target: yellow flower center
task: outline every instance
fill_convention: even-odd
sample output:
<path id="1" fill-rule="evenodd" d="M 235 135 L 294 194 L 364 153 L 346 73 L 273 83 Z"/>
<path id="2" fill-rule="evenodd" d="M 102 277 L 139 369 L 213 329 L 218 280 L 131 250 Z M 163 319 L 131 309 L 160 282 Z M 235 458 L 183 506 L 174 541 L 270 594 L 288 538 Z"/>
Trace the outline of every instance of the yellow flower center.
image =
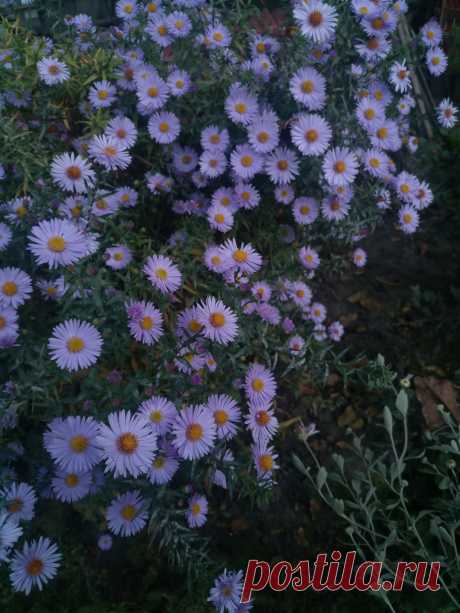
<path id="1" fill-rule="evenodd" d="M 122 252 L 115 252 L 113 256 L 113 259 L 118 262 L 122 261 L 124 256 Z"/>
<path id="2" fill-rule="evenodd" d="M 21 499 L 17 498 L 8 503 L 6 508 L 8 512 L 9 513 L 13 514 L 14 513 L 19 513 L 22 509 L 24 505 L 23 501 Z"/>
<path id="3" fill-rule="evenodd" d="M 163 468 L 166 462 L 166 459 L 162 456 L 158 456 L 153 462 L 153 466 L 157 469 L 159 469 Z"/>
<path id="4" fill-rule="evenodd" d="M 95 204 L 97 209 L 101 210 L 104 210 L 108 208 L 108 204 L 106 200 L 101 198 L 102 199 L 98 199 Z"/>
<path id="5" fill-rule="evenodd" d="M 88 448 L 89 442 L 87 437 L 83 435 L 76 435 L 70 439 L 70 447 L 74 453 L 82 453 Z"/>
<path id="6" fill-rule="evenodd" d="M 246 113 L 247 111 L 247 106 L 245 103 L 241 102 L 235 104 L 235 109 L 237 113 L 242 114 Z"/>
<path id="7" fill-rule="evenodd" d="M 124 12 L 128 14 L 131 14 L 133 11 L 133 5 L 131 4 L 126 4 L 123 8 Z"/>
<path id="8" fill-rule="evenodd" d="M 66 170 L 66 174 L 69 179 L 73 180 L 77 180 L 81 178 L 82 173 L 80 167 L 76 166 L 69 166 Z"/>
<path id="9" fill-rule="evenodd" d="M 198 503 L 194 503 L 191 507 L 191 511 L 192 515 L 196 516 L 197 515 L 201 512 L 201 508 L 199 504 Z"/>
<path id="10" fill-rule="evenodd" d="M 253 160 L 252 156 L 248 155 L 244 155 L 241 159 L 241 163 L 243 167 L 247 168 L 253 165 Z"/>
<path id="11" fill-rule="evenodd" d="M 403 216 L 403 222 L 406 224 L 410 224 L 412 221 L 412 215 L 409 213 L 405 213 Z"/>
<path id="12" fill-rule="evenodd" d="M 164 281 L 168 278 L 168 273 L 166 269 L 162 268 L 157 268 L 155 272 L 156 277 L 161 280 Z"/>
<path id="13" fill-rule="evenodd" d="M 66 345 L 69 352 L 72 353 L 78 353 L 82 351 L 85 347 L 85 343 L 84 341 L 81 337 L 73 336 L 68 340 Z"/>
<path id="14" fill-rule="evenodd" d="M 8 296 L 12 296 L 16 294 L 18 290 L 17 284 L 12 281 L 7 281 L 3 284 L 2 289 L 2 291 L 4 295 Z"/>
<path id="15" fill-rule="evenodd" d="M 167 29 L 165 25 L 160 25 L 157 29 L 157 33 L 161 36 L 166 36 L 167 32 Z"/>
<path id="16" fill-rule="evenodd" d="M 220 257 L 217 255 L 213 255 L 211 259 L 211 263 L 215 266 L 219 266 L 220 265 L 222 261 Z"/>
<path id="17" fill-rule="evenodd" d="M 316 129 L 311 129 L 306 132 L 305 137 L 308 142 L 312 143 L 318 140 L 319 135 Z"/>
<path id="18" fill-rule="evenodd" d="M 252 388 L 255 392 L 260 392 L 264 390 L 265 386 L 265 384 L 263 380 L 259 378 L 255 378 L 252 382 L 251 386 Z"/>
<path id="19" fill-rule="evenodd" d="M 137 511 L 134 505 L 132 505 L 128 504 L 123 507 L 121 511 L 121 516 L 127 521 L 133 521 L 137 515 Z"/>
<path id="20" fill-rule="evenodd" d="M 69 473 L 65 478 L 65 482 L 68 487 L 73 488 L 77 486 L 79 482 L 79 478 L 76 474 L 72 473 Z"/>
<path id="21" fill-rule="evenodd" d="M 380 166 L 380 160 L 377 158 L 371 158 L 369 162 L 371 167 L 375 168 L 379 168 Z"/>
<path id="22" fill-rule="evenodd" d="M 186 430 L 186 438 L 190 441 L 196 442 L 197 441 L 201 439 L 203 435 L 203 428 L 200 424 L 196 423 L 193 423 L 188 426 Z"/>
<path id="23" fill-rule="evenodd" d="M 148 3 L 146 9 L 147 7 L 147 12 L 152 13 L 156 12 L 157 10 L 157 4 L 153 2 L 149 2 L 151 3 Z"/>
<path id="24" fill-rule="evenodd" d="M 401 185 L 401 192 L 405 193 L 405 194 L 409 193 L 410 189 L 410 186 L 407 184 L 405 183 Z"/>
<path id="25" fill-rule="evenodd" d="M 383 139 L 387 138 L 388 134 L 388 129 L 384 127 L 377 129 L 377 136 L 379 139 Z"/>
<path id="26" fill-rule="evenodd" d="M 39 559 L 35 558 L 30 561 L 26 566 L 26 570 L 27 574 L 35 577 L 36 576 L 40 575 L 44 567 L 44 563 Z"/>
<path id="27" fill-rule="evenodd" d="M 222 313 L 216 312 L 217 313 L 213 313 L 210 317 L 210 322 L 213 327 L 218 328 L 223 327 L 225 324 L 225 317 Z"/>
<path id="28" fill-rule="evenodd" d="M 99 90 L 97 94 L 97 95 L 100 100 L 106 100 L 108 97 L 109 96 L 109 92 L 106 90 Z"/>
<path id="29" fill-rule="evenodd" d="M 170 127 L 168 123 L 167 122 L 163 122 L 159 124 L 159 131 L 162 133 L 167 133 L 170 131 Z"/>
<path id="30" fill-rule="evenodd" d="M 265 131 L 261 131 L 257 136 L 257 141 L 263 144 L 267 142 L 269 142 L 268 141 L 270 137 L 269 133 Z"/>
<path id="31" fill-rule="evenodd" d="M 160 423 L 162 420 L 163 416 L 160 410 L 156 409 L 157 410 L 153 410 L 150 414 L 150 421 L 154 422 L 155 423 Z"/>
<path id="32" fill-rule="evenodd" d="M 307 80 L 302 82 L 301 87 L 302 92 L 308 94 L 312 93 L 314 90 L 314 85 L 313 81 L 309 80 Z"/>
<path id="33" fill-rule="evenodd" d="M 61 236 L 53 236 L 48 240 L 47 244 L 49 249 L 54 252 L 59 253 L 63 252 L 64 251 L 66 247 L 66 243 L 63 237 Z"/>
<path id="34" fill-rule="evenodd" d="M 304 215 L 308 215 L 310 212 L 310 207 L 306 206 L 302 206 L 300 209 L 301 214 Z"/>
<path id="35" fill-rule="evenodd" d="M 49 66 L 48 71 L 50 74 L 55 75 L 59 74 L 60 71 L 58 66 L 55 64 L 53 64 Z"/>
<path id="36" fill-rule="evenodd" d="M 211 143 L 215 145 L 219 144 L 221 139 L 219 134 L 215 133 L 216 134 L 212 134 L 209 139 Z"/>
<path id="37" fill-rule="evenodd" d="M 242 263 L 246 262 L 248 258 L 248 254 L 244 250 L 238 249 L 233 253 L 233 259 L 238 262 Z"/>
<path id="38" fill-rule="evenodd" d="M 338 161 L 334 166 L 334 170 L 338 173 L 340 174 L 346 171 L 346 165 L 344 161 Z"/>
<path id="39" fill-rule="evenodd" d="M 218 426 L 222 426 L 226 424 L 228 422 L 229 418 L 228 413 L 222 409 L 214 411 L 214 417 L 215 421 Z"/>
<path id="40" fill-rule="evenodd" d="M 156 98 L 159 94 L 159 91 L 157 87 L 153 86 L 150 86 L 147 91 L 147 95 L 152 98 Z"/>
<path id="41" fill-rule="evenodd" d="M 217 223 L 221 224 L 224 223 L 225 219 L 225 216 L 221 213 L 217 213 L 214 218 L 216 222 Z"/>
<path id="42" fill-rule="evenodd" d="M 256 421 L 258 425 L 262 426 L 266 426 L 270 421 L 270 416 L 268 412 L 264 410 L 262 410 L 256 413 Z"/>
<path id="43" fill-rule="evenodd" d="M 264 454 L 260 456 L 259 461 L 259 465 L 260 469 L 264 472 L 268 472 L 272 470 L 273 468 L 273 459 L 271 455 L 267 454 Z"/>
<path id="44" fill-rule="evenodd" d="M 127 454 L 131 454 L 135 452 L 139 445 L 137 437 L 131 433 L 124 433 L 118 437 L 117 444 L 118 450 L 123 453 Z"/>
<path id="45" fill-rule="evenodd" d="M 364 113 L 364 115 L 367 120 L 371 120 L 374 119 L 376 114 L 374 109 L 370 108 L 368 108 Z"/>
<path id="46" fill-rule="evenodd" d="M 152 329 L 154 324 L 153 318 L 149 316 L 145 316 L 140 320 L 139 324 L 142 329 L 148 331 Z"/>
<path id="47" fill-rule="evenodd" d="M 277 168 L 281 171 L 286 171 L 288 168 L 288 162 L 285 160 L 279 160 L 277 163 Z"/>
<path id="48" fill-rule="evenodd" d="M 220 32 L 215 32 L 213 35 L 213 40 L 217 42 L 222 42 L 222 41 L 224 37 L 222 33 Z"/>

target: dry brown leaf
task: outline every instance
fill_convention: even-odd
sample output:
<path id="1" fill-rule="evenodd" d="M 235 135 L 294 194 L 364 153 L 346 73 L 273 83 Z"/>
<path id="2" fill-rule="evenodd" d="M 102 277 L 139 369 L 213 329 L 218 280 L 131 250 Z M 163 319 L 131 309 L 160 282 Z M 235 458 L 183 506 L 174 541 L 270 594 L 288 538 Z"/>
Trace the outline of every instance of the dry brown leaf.
<path id="1" fill-rule="evenodd" d="M 457 405 L 457 393 L 453 383 L 445 379 L 438 379 L 431 376 L 429 377 L 415 377 L 414 382 L 416 392 L 416 396 L 422 405 L 422 410 L 427 426 L 431 429 L 441 425 L 443 421 L 437 408 L 438 405 L 443 404 L 452 414 L 460 424 L 460 411 Z"/>
<path id="2" fill-rule="evenodd" d="M 369 311 L 381 311 L 384 309 L 384 305 L 371 296 L 365 291 L 361 290 L 352 295 L 347 299 L 350 303 L 354 304 L 358 304 L 362 307 Z"/>
<path id="3" fill-rule="evenodd" d="M 349 426 L 357 419 L 357 415 L 352 405 L 348 405 L 343 412 L 339 417 L 337 421 L 338 426 L 342 428 Z"/>

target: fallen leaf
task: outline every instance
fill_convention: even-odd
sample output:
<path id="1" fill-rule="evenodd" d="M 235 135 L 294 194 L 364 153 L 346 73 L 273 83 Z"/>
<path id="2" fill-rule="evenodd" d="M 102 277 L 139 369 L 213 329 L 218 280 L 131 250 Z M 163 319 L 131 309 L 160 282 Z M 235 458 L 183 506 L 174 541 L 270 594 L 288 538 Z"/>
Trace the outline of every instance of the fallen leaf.
<path id="1" fill-rule="evenodd" d="M 383 304 L 378 301 L 373 297 L 369 295 L 366 291 L 362 290 L 352 295 L 347 299 L 350 303 L 354 304 L 358 304 L 362 307 L 369 311 L 382 311 L 384 308 Z"/>
<path id="2" fill-rule="evenodd" d="M 341 414 L 337 420 L 337 423 L 341 428 L 349 426 L 357 419 L 357 415 L 353 406 L 349 405 L 345 408 L 343 413 Z"/>
<path id="3" fill-rule="evenodd" d="M 457 405 L 457 393 L 453 383 L 445 379 L 438 379 L 431 376 L 429 377 L 415 377 L 414 382 L 417 398 L 422 405 L 422 410 L 427 426 L 431 429 L 441 425 L 443 421 L 437 407 L 442 404 L 448 409 L 460 424 L 460 411 Z"/>

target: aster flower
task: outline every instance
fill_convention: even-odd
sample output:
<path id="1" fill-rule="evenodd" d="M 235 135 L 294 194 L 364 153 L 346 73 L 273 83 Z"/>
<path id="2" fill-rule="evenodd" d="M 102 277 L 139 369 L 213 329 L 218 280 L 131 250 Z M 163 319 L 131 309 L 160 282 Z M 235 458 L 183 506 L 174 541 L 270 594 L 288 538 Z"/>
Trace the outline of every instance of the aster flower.
<path id="1" fill-rule="evenodd" d="M 279 147 L 265 158 L 265 170 L 272 182 L 276 184 L 286 184 L 291 182 L 299 173 L 299 162 L 296 154 L 292 150 L 283 147 Z"/>
<path id="2" fill-rule="evenodd" d="M 260 194 L 251 184 L 247 183 L 240 182 L 235 185 L 235 194 L 237 199 L 238 205 L 242 208 L 247 209 L 251 209 L 255 208 L 259 205 L 260 199 Z"/>
<path id="3" fill-rule="evenodd" d="M 225 110 L 230 119 L 235 123 L 245 125 L 250 124 L 256 115 L 258 110 L 258 106 L 257 99 L 245 88 L 241 86 L 231 88 L 230 93 L 225 102 Z"/>
<path id="4" fill-rule="evenodd" d="M 243 144 L 237 146 L 232 153 L 230 159 L 231 164 L 234 171 L 238 176 L 245 180 L 249 180 L 262 171 L 264 159 L 262 155 L 256 152 L 252 147 L 247 144 Z"/>
<path id="5" fill-rule="evenodd" d="M 32 589 L 36 587 L 40 590 L 51 579 L 55 576 L 60 564 L 61 555 L 58 551 L 57 546 L 47 538 L 40 537 L 38 541 L 25 542 L 22 551 L 16 551 L 10 565 L 10 579 L 14 590 L 23 592 L 28 596 Z"/>
<path id="6" fill-rule="evenodd" d="M 395 187 L 398 197 L 404 202 L 411 204 L 413 203 L 415 193 L 418 186 L 418 182 L 417 178 L 413 175 L 403 170 L 395 179 Z"/>
<path id="7" fill-rule="evenodd" d="M 157 255 L 149 257 L 143 269 L 144 272 L 154 287 L 156 287 L 162 294 L 172 293 L 178 290 L 182 284 L 182 276 L 178 267 L 173 263 L 171 259 L 165 256 Z"/>
<path id="8" fill-rule="evenodd" d="M 167 20 L 168 28 L 172 35 L 178 38 L 183 38 L 187 36 L 190 32 L 192 28 L 192 24 L 189 18 L 186 13 L 179 11 L 174 11 L 167 15 Z"/>
<path id="9" fill-rule="evenodd" d="M 9 552 L 12 547 L 21 536 L 24 530 L 6 513 L 0 511 L 0 562 L 6 562 L 9 558 Z"/>
<path id="10" fill-rule="evenodd" d="M 91 141 L 89 148 L 89 153 L 92 158 L 108 170 L 126 169 L 131 162 L 132 158 L 128 151 L 122 147 L 117 139 L 103 135 L 101 136 L 95 136 Z"/>
<path id="11" fill-rule="evenodd" d="M 273 150 L 278 145 L 279 139 L 279 121 L 277 116 L 274 112 L 268 111 L 263 113 L 258 117 L 252 121 L 248 128 L 248 141 L 257 153 L 267 153 Z"/>
<path id="12" fill-rule="evenodd" d="M 148 124 L 148 130 L 152 139 L 161 144 L 169 144 L 175 141 L 179 135 L 181 128 L 179 120 L 173 113 L 167 112 L 159 112 L 161 113 L 156 113 L 150 117 Z"/>
<path id="13" fill-rule="evenodd" d="M 323 43 L 331 39 L 334 33 L 337 21 L 337 13 L 334 7 L 319 0 L 309 0 L 308 4 L 299 4 L 294 10 L 294 17 L 300 28 L 303 35 L 315 43 Z"/>
<path id="14" fill-rule="evenodd" d="M 66 266 L 76 263 L 87 254 L 87 241 L 83 232 L 75 225 L 69 221 L 55 218 L 48 221 L 43 221 L 33 227 L 29 236 L 29 248 L 36 258 L 38 264 L 47 264 L 51 269 L 60 266 Z"/>
<path id="15" fill-rule="evenodd" d="M 48 429 L 44 435 L 44 446 L 58 466 L 69 473 L 81 473 L 90 471 L 100 460 L 101 454 L 97 441 L 97 437 L 99 433 L 99 424 L 92 417 L 70 416 L 59 421 L 54 420 L 48 424 Z"/>
<path id="16" fill-rule="evenodd" d="M 227 611 L 230 613 L 239 613 L 241 605 L 240 603 L 243 585 L 243 571 L 225 571 L 215 580 L 214 585 L 209 594 L 208 601 L 220 612 Z"/>
<path id="17" fill-rule="evenodd" d="M 300 197 L 295 200 L 292 207 L 294 217 L 297 223 L 304 225 L 308 225 L 313 223 L 316 219 L 318 217 L 319 211 L 318 203 L 315 199 L 306 197 Z"/>
<path id="18" fill-rule="evenodd" d="M 343 186 L 352 183 L 355 179 L 358 172 L 358 161 L 356 156 L 353 152 L 346 148 L 333 148 L 325 155 L 322 167 L 327 181 L 331 186 Z"/>
<path id="19" fill-rule="evenodd" d="M 169 432 L 171 425 L 174 421 L 177 415 L 177 410 L 174 404 L 166 398 L 161 396 L 154 396 L 141 403 L 141 404 L 138 408 L 138 412 L 157 435 L 162 436 Z"/>
<path id="20" fill-rule="evenodd" d="M 264 441 L 267 442 L 273 438 L 278 431 L 279 423 L 270 404 L 268 402 L 266 405 L 258 402 L 255 406 L 250 404 L 249 409 L 249 413 L 246 415 L 245 420 L 246 425 L 250 431 L 254 440 L 256 443 Z"/>
<path id="21" fill-rule="evenodd" d="M 213 125 L 206 128 L 202 131 L 200 140 L 202 148 L 206 151 L 216 151 L 223 152 L 227 149 L 230 142 L 230 138 L 227 129 L 220 129 L 216 126 Z"/>
<path id="22" fill-rule="evenodd" d="M 41 80 L 50 86 L 62 83 L 69 79 L 70 75 L 69 69 L 65 63 L 53 57 L 45 57 L 37 62 L 37 69 Z"/>
<path id="23" fill-rule="evenodd" d="M 102 551 L 108 551 L 112 548 L 113 542 L 113 541 L 112 537 L 108 534 L 103 534 L 101 535 L 100 535 L 97 541 L 98 548 Z"/>
<path id="24" fill-rule="evenodd" d="M 6 307 L 10 306 L 16 308 L 28 300 L 32 291 L 32 285 L 30 276 L 18 268 L 10 267 L 5 268 L 0 268 L 0 306 Z"/>
<path id="25" fill-rule="evenodd" d="M 443 50 L 439 47 L 434 47 L 429 49 L 426 55 L 426 64 L 428 69 L 431 74 L 437 77 L 444 73 L 446 71 L 448 64 L 448 60 L 446 55 Z"/>
<path id="26" fill-rule="evenodd" d="M 221 232 L 224 233 L 228 232 L 233 227 L 234 223 L 234 217 L 230 209 L 219 204 L 217 204 L 212 206 L 208 209 L 207 216 L 208 221 L 211 227 L 212 228 Z"/>
<path id="27" fill-rule="evenodd" d="M 363 59 L 371 64 L 375 64 L 381 60 L 387 57 L 391 49 L 391 43 L 385 35 L 374 34 L 364 42 L 358 42 L 355 46 L 357 52 Z"/>
<path id="28" fill-rule="evenodd" d="M 111 532 L 122 537 L 132 536 L 142 530 L 147 522 L 148 516 L 145 499 L 144 501 L 139 490 L 135 490 L 122 494 L 118 495 L 111 503 L 107 509 L 106 514 L 106 518 L 108 526 Z"/>
<path id="29" fill-rule="evenodd" d="M 191 80 L 189 75 L 186 71 L 182 70 L 175 70 L 170 73 L 167 79 L 167 82 L 171 95 L 178 97 L 180 97 L 187 93 L 190 89 L 191 85 Z"/>
<path id="30" fill-rule="evenodd" d="M 227 166 L 227 159 L 224 153 L 218 150 L 205 150 L 200 157 L 200 169 L 203 175 L 212 179 L 222 175 L 225 171 Z"/>
<path id="31" fill-rule="evenodd" d="M 151 302 L 147 301 L 133 302 L 127 308 L 129 322 L 128 324 L 131 335 L 138 341 L 148 345 L 154 344 L 164 333 L 163 324 L 163 315 Z M 136 315 L 131 315 L 133 308 L 136 308 Z"/>
<path id="32" fill-rule="evenodd" d="M 320 324 L 326 319 L 327 313 L 326 307 L 321 303 L 315 303 L 312 304 L 309 311 L 309 315 L 312 321 L 317 324 Z"/>
<path id="33" fill-rule="evenodd" d="M 331 324 L 328 328 L 328 334 L 331 340 L 335 342 L 339 342 L 341 339 L 344 333 L 344 328 L 342 324 L 338 321 L 336 321 Z"/>
<path id="34" fill-rule="evenodd" d="M 359 268 L 361 268 L 365 266 L 367 261 L 367 256 L 366 252 L 362 249 L 360 248 L 356 248 L 358 249 L 355 249 L 352 255 L 352 259 L 355 265 Z"/>
<path id="35" fill-rule="evenodd" d="M 34 489 L 29 484 L 22 482 L 20 483 L 14 482 L 3 489 L 0 492 L 5 504 L 5 508 L 3 509 L 8 515 L 10 519 L 16 522 L 25 521 L 29 521 L 34 518 L 35 513 L 34 509 L 37 499 Z"/>
<path id="36" fill-rule="evenodd" d="M 109 425 L 101 424 L 97 443 L 102 449 L 102 456 L 106 463 L 106 472 L 113 471 L 114 477 L 130 475 L 136 477 L 146 472 L 151 464 L 157 447 L 156 435 L 151 428 L 139 414 L 133 415 L 127 411 L 120 411 L 109 414 L 108 419 Z"/>
<path id="37" fill-rule="evenodd" d="M 135 1 L 129 0 L 118 0 L 115 7 L 115 11 L 117 16 L 122 19 L 126 20 L 130 20 L 134 18 L 137 14 L 139 7 Z"/>
<path id="38" fill-rule="evenodd" d="M 150 17 L 149 18 L 145 31 L 153 41 L 163 48 L 168 47 L 173 41 L 173 37 L 168 27 L 168 23 L 167 16 L 159 10 Z"/>
<path id="39" fill-rule="evenodd" d="M 105 252 L 104 256 L 106 265 L 115 270 L 119 270 L 125 268 L 129 265 L 132 260 L 132 254 L 129 248 L 124 245 L 116 245 L 116 246 L 108 248 Z"/>
<path id="40" fill-rule="evenodd" d="M 269 284 L 263 281 L 259 281 L 261 282 L 256 282 L 252 285 L 251 292 L 254 297 L 258 300 L 264 302 L 269 301 L 272 295 L 272 291 Z"/>
<path id="41" fill-rule="evenodd" d="M 295 197 L 295 193 L 294 188 L 290 185 L 282 185 L 275 188 L 275 197 L 276 201 L 280 203 L 285 205 L 289 205 L 293 201 Z"/>
<path id="42" fill-rule="evenodd" d="M 155 485 L 162 485 L 169 482 L 177 471 L 179 467 L 179 462 L 177 453 L 172 445 L 166 441 L 162 441 L 159 445 L 158 453 L 156 455 L 148 471 L 147 476 L 150 482 Z"/>
<path id="43" fill-rule="evenodd" d="M 142 107 L 147 113 L 151 113 L 163 107 L 169 97 L 170 91 L 166 82 L 157 75 L 150 75 L 146 81 L 138 85 L 137 96 Z"/>
<path id="44" fill-rule="evenodd" d="M 67 191 L 82 193 L 87 191 L 93 186 L 95 178 L 94 172 L 88 162 L 79 155 L 65 153 L 57 156 L 53 160 L 51 167 L 51 174 L 54 181 L 59 187 Z"/>
<path id="45" fill-rule="evenodd" d="M 181 458 L 196 460 L 208 454 L 214 445 L 214 441 L 216 436 L 216 428 L 214 420 L 205 406 L 201 405 L 187 406 L 178 414 L 176 419 L 172 426 L 173 441 L 172 442 Z"/>
<path id="46" fill-rule="evenodd" d="M 220 253 L 223 259 L 225 269 L 235 269 L 244 274 L 253 274 L 261 268 L 262 264 L 262 256 L 249 244 L 244 244 L 238 245 L 234 239 L 229 239 L 220 247 Z"/>
<path id="47" fill-rule="evenodd" d="M 438 121 L 442 127 L 447 128 L 451 128 L 455 126 L 458 120 L 457 116 L 458 114 L 458 108 L 453 105 L 452 101 L 448 98 L 444 98 L 438 106 L 436 110 L 437 117 Z"/>
<path id="48" fill-rule="evenodd" d="M 289 339 L 288 343 L 288 347 L 289 351 L 292 355 L 297 356 L 301 354 L 305 346 L 305 342 L 303 338 L 302 337 L 298 335 L 294 335 Z"/>
<path id="49" fill-rule="evenodd" d="M 310 304 L 312 297 L 312 293 L 309 287 L 304 283 L 299 281 L 291 283 L 288 289 L 288 293 L 289 297 L 293 300 L 296 305 L 302 307 L 306 307 Z"/>
<path id="50" fill-rule="evenodd" d="M 373 147 L 391 151 L 395 151 L 399 150 L 402 144 L 397 123 L 391 120 L 383 120 L 375 122 L 375 123 L 371 132 L 371 142 Z"/>
<path id="51" fill-rule="evenodd" d="M 116 99 L 116 87 L 106 80 L 102 80 L 93 84 L 89 92 L 88 98 L 93 108 L 97 109 L 110 107 Z"/>
<path id="52" fill-rule="evenodd" d="M 234 437 L 237 432 L 237 423 L 240 421 L 241 417 L 240 409 L 234 399 L 224 393 L 219 395 L 213 395 L 209 396 L 206 405 L 214 419 L 216 427 L 216 434 L 218 439 L 228 440 Z"/>
<path id="53" fill-rule="evenodd" d="M 394 62 L 390 68 L 390 72 L 389 79 L 394 88 L 397 92 L 404 93 L 412 87 L 410 72 L 406 65 L 405 61 L 404 59 L 402 63 L 398 62 Z"/>
<path id="54" fill-rule="evenodd" d="M 265 440 L 261 440 L 252 446 L 252 450 L 254 462 L 258 478 L 262 481 L 266 482 L 270 482 L 272 478 L 273 472 L 275 470 L 279 467 L 277 463 L 278 456 L 272 447 L 268 446 L 268 442 Z"/>
<path id="55" fill-rule="evenodd" d="M 306 247 L 302 247 L 299 252 L 299 259 L 303 266 L 308 270 L 315 270 L 320 264 L 320 259 L 319 254 L 315 250 L 308 246 Z"/>
<path id="56" fill-rule="evenodd" d="M 422 28 L 420 32 L 422 39 L 423 43 L 428 47 L 434 47 L 438 46 L 442 42 L 443 34 L 442 29 L 439 23 L 434 19 L 430 19 Z"/>
<path id="57" fill-rule="evenodd" d="M 177 324 L 177 332 L 178 336 L 185 337 L 193 337 L 200 334 L 202 330 L 202 325 L 199 321 L 199 311 L 198 307 L 194 306 L 186 309 L 179 314 Z"/>
<path id="58" fill-rule="evenodd" d="M 128 117 L 122 116 L 117 116 L 108 123 L 104 134 L 109 138 L 115 140 L 121 148 L 126 149 L 133 147 L 137 139 L 137 129 L 134 123 Z"/>
<path id="59" fill-rule="evenodd" d="M 315 68 L 307 67 L 296 72 L 291 79 L 290 84 L 290 91 L 296 101 L 301 103 L 311 111 L 321 110 L 324 106 L 326 99 L 326 80 Z"/>
<path id="60" fill-rule="evenodd" d="M 89 493 L 92 481 L 92 476 L 90 472 L 82 473 L 75 473 L 66 471 L 59 469 L 52 481 L 51 486 L 56 498 L 62 502 L 75 502 L 85 497 Z"/>
<path id="61" fill-rule="evenodd" d="M 418 182 L 415 192 L 413 195 L 412 204 L 417 210 L 421 210 L 426 208 L 432 203 L 433 199 L 433 194 L 427 182 L 423 181 Z"/>
<path id="62" fill-rule="evenodd" d="M 412 206 L 406 204 L 399 212 L 399 219 L 400 227 L 405 234 L 411 234 L 415 232 L 419 224 L 419 215 L 416 209 Z"/>
<path id="63" fill-rule="evenodd" d="M 86 322 L 74 319 L 70 319 L 59 325 L 54 328 L 51 337 L 48 342 L 48 347 L 52 358 L 57 364 L 59 368 L 72 371 L 88 367 L 95 364 L 101 352 L 102 346 L 102 337 L 96 328 L 92 325 Z"/>
<path id="64" fill-rule="evenodd" d="M 7 306 L 3 306 L 0 302 L 0 343 L 3 339 L 7 339 L 12 337 L 16 337 L 18 333 L 18 326 L 17 321 L 18 317 L 17 312 L 13 307 Z"/>
<path id="65" fill-rule="evenodd" d="M 323 119 L 320 115 L 314 114 L 305 114 L 299 116 L 294 122 L 291 127 L 291 136 L 292 142 L 296 145 L 303 155 L 312 156 L 318 156 L 323 154 L 329 146 L 330 141 L 332 137 L 332 131 L 327 121 Z"/>
<path id="66" fill-rule="evenodd" d="M 272 372 L 262 365 L 256 362 L 255 362 L 248 368 L 245 379 L 245 391 L 250 403 L 254 406 L 266 405 L 272 401 L 276 393 L 276 382 L 272 373 Z"/>
<path id="67" fill-rule="evenodd" d="M 388 156 L 382 151 L 378 149 L 370 149 L 365 152 L 363 156 L 363 161 L 365 169 L 374 177 L 383 177 L 387 175 L 389 171 L 389 165 Z"/>
<path id="68" fill-rule="evenodd" d="M 12 232 L 8 225 L 0 222 L 0 251 L 1 251 L 5 250 L 10 243 L 12 238 Z"/>
<path id="69" fill-rule="evenodd" d="M 229 30 L 222 24 L 218 23 L 219 24 L 210 25 L 207 29 L 205 33 L 205 40 L 208 41 L 210 48 L 225 48 L 230 46 L 232 38 Z"/>
<path id="70" fill-rule="evenodd" d="M 188 508 L 186 512 L 186 517 L 189 528 L 198 528 L 203 526 L 207 522 L 208 504 L 207 499 L 203 496 L 196 494 L 189 499 L 188 504 Z"/>
<path id="71" fill-rule="evenodd" d="M 206 250 L 204 256 L 204 262 L 207 268 L 211 271 L 217 273 L 222 273 L 225 268 L 225 261 L 223 256 L 221 253 L 221 248 L 215 245 L 210 245 Z"/>
<path id="72" fill-rule="evenodd" d="M 203 327 L 202 334 L 211 340 L 225 345 L 233 341 L 238 334 L 238 329 L 237 318 L 234 312 L 221 301 L 209 296 L 206 300 L 199 304 L 197 316 L 199 322 Z"/>

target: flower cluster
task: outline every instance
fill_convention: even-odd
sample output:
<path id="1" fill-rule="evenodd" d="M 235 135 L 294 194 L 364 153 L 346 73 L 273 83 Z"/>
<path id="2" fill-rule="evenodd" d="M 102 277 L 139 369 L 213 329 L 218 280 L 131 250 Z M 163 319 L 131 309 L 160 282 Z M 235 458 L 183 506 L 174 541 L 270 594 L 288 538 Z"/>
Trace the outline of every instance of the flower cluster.
<path id="1" fill-rule="evenodd" d="M 9 560 L 13 589 L 28 593 L 53 578 L 62 559 L 55 544 L 44 536 L 11 552 L 35 512 L 37 497 L 69 505 L 96 496 L 104 504 L 106 533 L 98 536 L 100 550 L 110 549 L 113 537 L 130 537 L 145 528 L 159 491 L 178 490 L 177 516 L 192 530 L 201 529 L 213 515 L 212 493 L 249 471 L 256 487 L 265 490 L 274 484 L 279 460 L 275 445 L 279 424 L 278 390 L 288 388 L 288 376 L 312 363 L 344 335 L 343 324 L 323 302 L 322 285 L 339 261 L 340 269 L 365 267 L 370 257 L 360 243 L 378 223 L 391 223 L 406 235 L 415 232 L 434 197 L 429 185 L 415 173 L 413 158 L 419 143 L 412 118 L 417 108 L 411 81 L 418 59 L 424 59 L 429 72 L 437 77 L 447 69 L 440 27 L 434 20 L 425 25 L 410 56 L 404 56 L 397 34 L 398 19 L 408 10 L 405 0 L 296 1 L 281 37 L 253 29 L 237 27 L 232 11 L 219 12 L 205 0 L 165 0 L 161 2 L 117 1 L 118 26 L 99 32 L 87 14 L 67 18 L 62 40 L 37 39 L 26 59 L 17 48 L 0 54 L 0 76 L 8 85 L 1 95 L 0 112 L 26 133 L 35 154 L 23 164 L 12 153 L 0 158 L 0 249 L 6 260 L 0 269 L 0 347 L 12 382 L 26 359 L 30 386 L 20 386 L 18 405 L 31 407 L 33 428 L 45 421 L 41 450 L 32 449 L 34 488 L 17 477 L 5 487 L 6 509 L 0 511 L 0 560 Z M 221 611 L 244 611 L 239 605 L 242 573 L 224 573 L 211 592 L 210 601 Z M 458 111 L 447 98 L 436 108 L 436 117 L 443 129 L 455 126 Z M 16 444 L 14 426 L 0 421 L 0 430 Z M 20 91 L 16 74 L 32 72 Z M 37 387 L 48 400 L 34 405 Z"/>

